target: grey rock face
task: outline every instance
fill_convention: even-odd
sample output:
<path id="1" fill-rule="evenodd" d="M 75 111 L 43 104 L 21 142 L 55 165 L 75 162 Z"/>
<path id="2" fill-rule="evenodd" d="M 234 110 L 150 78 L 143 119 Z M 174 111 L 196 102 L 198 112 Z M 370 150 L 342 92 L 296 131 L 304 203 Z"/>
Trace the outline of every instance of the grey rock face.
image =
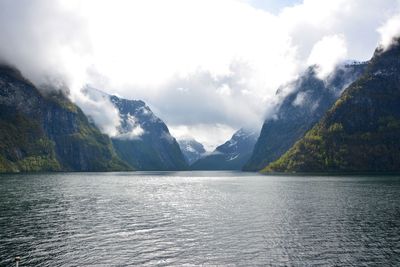
<path id="1" fill-rule="evenodd" d="M 107 94 L 98 90 L 91 88 L 86 88 L 85 91 L 90 94 L 101 94 L 109 99 L 111 103 L 115 106 L 119 113 L 120 119 L 120 125 L 118 128 L 118 135 L 112 137 L 113 144 L 118 156 L 134 168 L 138 170 L 186 170 L 188 166 L 177 142 L 174 137 L 170 134 L 169 130 L 166 124 L 152 112 L 150 108 L 143 101 L 137 100 L 130 100 Z"/>
<path id="2" fill-rule="evenodd" d="M 241 129 L 235 133 L 230 140 L 219 146 L 210 154 L 201 158 L 194 163 L 191 167 L 191 169 L 198 170 L 240 170 L 250 157 L 254 146 L 258 137 L 258 133 L 250 130 Z"/>
<path id="3" fill-rule="evenodd" d="M 53 90 L 43 93 L 21 75 L 18 71 L 7 66 L 0 66 L 0 145 L 2 149 L 0 155 L 0 170 L 11 171 L 50 171 L 54 170 L 89 171 L 128 170 L 128 166 L 119 159 L 112 148 L 111 140 L 100 132 L 95 126 L 91 124 L 81 110 L 71 102 L 60 92 Z"/>
<path id="4" fill-rule="evenodd" d="M 271 162 L 276 160 L 284 153 L 312 127 L 325 113 L 334 103 L 339 97 L 344 88 L 357 79 L 364 71 L 366 67 L 366 63 L 354 63 L 337 67 L 335 71 L 325 80 L 322 80 L 317 77 L 316 67 L 311 67 L 298 79 L 286 86 L 292 89 L 284 98 L 275 115 L 271 118 L 265 121 L 251 157 L 244 167 L 245 171 L 259 171 Z M 281 87 L 276 94 L 286 94 Z"/>
<path id="5" fill-rule="evenodd" d="M 193 139 L 187 139 L 183 140 L 179 140 L 178 142 L 182 152 L 184 154 L 185 158 L 189 165 L 190 165 L 202 157 L 206 152 L 202 144 Z"/>

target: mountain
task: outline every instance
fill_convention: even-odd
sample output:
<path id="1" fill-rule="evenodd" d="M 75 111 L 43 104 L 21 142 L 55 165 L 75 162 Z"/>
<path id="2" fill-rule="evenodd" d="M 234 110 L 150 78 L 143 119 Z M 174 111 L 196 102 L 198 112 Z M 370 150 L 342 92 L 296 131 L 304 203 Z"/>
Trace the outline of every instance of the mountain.
<path id="1" fill-rule="evenodd" d="M 190 165 L 202 157 L 206 152 L 202 144 L 193 139 L 186 139 L 182 140 L 178 140 L 178 143 L 185 158 L 188 164 Z"/>
<path id="2" fill-rule="evenodd" d="M 277 161 L 269 165 L 264 171 L 303 172 L 392 172 L 400 172 L 400 47 L 399 40 L 395 40 L 395 44 L 385 51 L 379 48 L 375 52 L 364 75 L 347 88 L 335 104 L 319 122 L 308 133 Z"/>
<path id="3" fill-rule="evenodd" d="M 198 160 L 191 165 L 191 169 L 196 170 L 241 170 L 243 166 L 248 160 L 253 150 L 254 145 L 256 142 L 258 135 L 256 132 L 243 129 L 241 129 L 235 133 L 230 140 L 219 146 L 210 154 Z"/>
<path id="4" fill-rule="evenodd" d="M 264 122 L 260 135 L 250 159 L 245 165 L 243 169 L 246 171 L 259 171 L 271 162 L 275 161 L 282 155 L 314 125 L 336 101 L 344 88 L 360 76 L 365 71 L 366 63 L 352 63 L 338 66 L 331 75 L 324 80 L 318 78 L 318 69 L 315 65 L 309 68 L 296 80 L 284 87 L 280 88 L 277 92 L 277 96 L 283 99 L 274 116 Z"/>
<path id="5" fill-rule="evenodd" d="M 84 93 L 93 98 L 101 96 L 109 99 L 112 104 L 118 109 L 121 123 L 118 129 L 119 134 L 112 138 L 113 145 L 119 157 L 137 170 L 186 170 L 188 166 L 177 142 L 174 137 L 170 134 L 169 130 L 165 123 L 153 113 L 149 107 L 142 101 L 138 100 L 129 100 L 118 97 L 114 95 L 109 95 L 94 88 L 86 87 Z"/>
<path id="6" fill-rule="evenodd" d="M 56 171 L 101 171 L 124 170 L 130 169 L 125 163 L 120 160 L 113 149 L 111 141 L 107 136 L 102 134 L 94 125 L 90 123 L 82 111 L 65 97 L 63 93 L 55 90 L 39 91 L 33 84 L 23 77 L 19 71 L 8 66 L 0 66 L 0 172 Z"/>

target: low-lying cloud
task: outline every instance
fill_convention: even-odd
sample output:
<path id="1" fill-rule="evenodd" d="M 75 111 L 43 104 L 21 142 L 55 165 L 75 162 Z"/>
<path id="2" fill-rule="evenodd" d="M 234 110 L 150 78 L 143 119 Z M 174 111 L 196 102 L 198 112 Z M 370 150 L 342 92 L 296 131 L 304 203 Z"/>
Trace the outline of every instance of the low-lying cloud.
<path id="1" fill-rule="evenodd" d="M 0 0 L 0 59 L 16 66 L 35 83 L 40 84 L 56 79 L 64 81 L 69 86 L 72 99 L 92 116 L 103 132 L 113 135 L 118 126 L 117 115 L 107 103 L 93 103 L 80 93 L 81 88 L 87 84 L 127 98 L 144 100 L 172 129 L 186 129 L 186 134 L 208 143 L 209 147 L 216 146 L 222 137 L 230 136 L 234 130 L 250 125 L 260 128 L 262 122 L 274 105 L 276 88 L 295 78 L 308 64 L 319 64 L 321 78 L 326 77 L 338 62 L 344 59 L 368 60 L 379 41 L 386 47 L 399 31 L 399 1 L 363 0 L 313 0 L 295 1 L 279 11 L 275 5 L 268 9 L 268 5 L 256 0 L 112 0 Z M 97 111 L 99 105 L 111 115 Z M 213 135 L 206 133 L 211 128 Z"/>
<path id="2" fill-rule="evenodd" d="M 101 131 L 111 137 L 115 137 L 120 135 L 121 120 L 119 112 L 117 108 L 113 104 L 110 100 L 108 96 L 98 91 L 94 91 L 94 90 L 88 87 L 84 87 L 82 91 L 80 90 L 73 94 L 74 100 L 75 103 L 82 108 L 83 112 L 98 126 Z"/>
<path id="3" fill-rule="evenodd" d="M 395 37 L 399 37 L 400 31 L 400 14 L 396 15 L 391 18 L 383 25 L 377 30 L 380 34 L 380 44 L 382 45 L 383 49 L 386 49 L 390 47 L 390 46 L 393 42 L 393 38 Z"/>
<path id="4" fill-rule="evenodd" d="M 309 57 L 307 61 L 309 65 L 317 65 L 317 74 L 318 78 L 325 80 L 332 72 L 338 64 L 346 60 L 348 55 L 347 46 L 343 35 L 333 35 L 331 36 L 325 36 L 313 46 Z"/>

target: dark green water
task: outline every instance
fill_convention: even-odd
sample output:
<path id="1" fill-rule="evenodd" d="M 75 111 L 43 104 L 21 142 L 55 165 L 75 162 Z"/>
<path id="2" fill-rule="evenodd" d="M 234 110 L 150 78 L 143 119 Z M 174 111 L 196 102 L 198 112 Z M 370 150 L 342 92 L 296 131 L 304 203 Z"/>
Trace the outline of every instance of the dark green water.
<path id="1" fill-rule="evenodd" d="M 336 265 L 355 266 L 400 266 L 400 177 L 390 176 L 315 177 L 261 176 L 252 174 L 209 172 L 181 172 L 177 173 L 86 173 L 11 175 L 0 175 L 0 266 L 13 266 L 12 259 L 18 255 L 22 257 L 21 266 L 119 266 L 142 265 L 233 265 L 246 266 L 257 265 L 332 266 Z"/>

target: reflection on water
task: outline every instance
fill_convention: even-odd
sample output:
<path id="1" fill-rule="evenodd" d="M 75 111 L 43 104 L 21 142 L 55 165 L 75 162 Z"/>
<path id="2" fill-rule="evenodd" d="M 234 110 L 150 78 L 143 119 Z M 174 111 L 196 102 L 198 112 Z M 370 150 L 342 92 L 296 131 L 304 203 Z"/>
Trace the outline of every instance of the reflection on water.
<path id="1" fill-rule="evenodd" d="M 381 265 L 400 265 L 400 177 L 313 177 L 263 176 L 252 174 L 212 172 L 148 172 L 144 173 L 89 173 L 0 175 L 0 266 L 8 266 L 16 254 L 22 257 L 21 266 L 146 265 L 180 265 L 184 264 L 205 265 L 258 265 Z"/>

